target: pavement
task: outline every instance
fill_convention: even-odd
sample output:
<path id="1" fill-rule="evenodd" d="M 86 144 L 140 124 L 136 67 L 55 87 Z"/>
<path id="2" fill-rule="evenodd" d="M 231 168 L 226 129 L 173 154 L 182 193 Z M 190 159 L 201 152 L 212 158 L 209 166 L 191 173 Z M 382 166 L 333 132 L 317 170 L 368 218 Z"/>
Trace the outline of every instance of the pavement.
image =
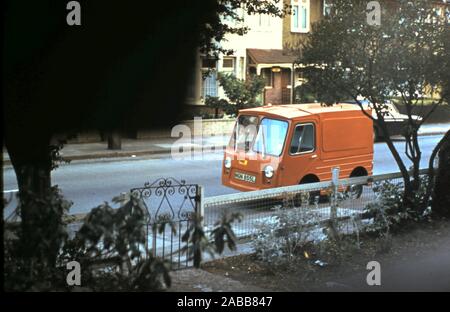
<path id="1" fill-rule="evenodd" d="M 189 149 L 195 152 L 199 152 L 206 150 L 213 150 L 224 149 L 229 140 L 229 136 L 212 136 L 208 137 L 176 138 L 134 139 L 122 139 L 122 150 L 108 150 L 106 142 L 88 143 L 78 143 L 66 144 L 60 152 L 61 156 L 68 160 L 79 160 L 108 158 L 133 158 L 141 156 L 170 154 L 172 150 Z M 426 124 L 422 125 L 419 131 L 420 136 L 445 134 L 450 128 L 450 123 L 442 123 L 438 124 Z M 3 164 L 10 165 L 10 158 L 5 148 L 3 151 Z"/>
<path id="2" fill-rule="evenodd" d="M 434 135 L 445 134 L 450 128 L 450 123 L 436 123 L 434 124 L 423 124 L 420 128 L 418 132 L 418 134 L 422 136 L 425 135 Z"/>
<path id="3" fill-rule="evenodd" d="M 109 150 L 107 147 L 107 142 L 85 143 L 77 143 L 65 144 L 59 155 L 68 160 L 81 160 L 107 158 L 133 158 L 141 156 L 170 154 L 172 150 L 177 151 L 182 151 L 191 150 L 194 152 L 200 152 L 206 150 L 214 150 L 223 149 L 229 141 L 229 136 L 212 136 L 210 137 L 195 137 L 186 139 L 174 138 L 140 139 L 122 139 L 122 148 L 119 150 Z M 10 165 L 10 158 L 5 148 L 3 151 L 3 163 Z"/>
<path id="4" fill-rule="evenodd" d="M 170 272 L 172 282 L 172 286 L 167 290 L 171 292 L 267 292 L 274 291 L 257 286 L 244 284 L 239 281 L 223 276 L 211 273 L 201 269 L 190 268 L 192 269 L 187 269 Z"/>
<path id="5" fill-rule="evenodd" d="M 375 254 L 373 259 L 380 264 L 380 284 L 371 286 L 367 285 L 367 277 L 369 270 L 355 270 L 351 273 L 343 273 L 336 267 L 313 287 L 308 291 L 338 292 L 450 292 L 450 229 L 447 222 L 442 222 L 441 227 L 422 227 L 402 233 L 396 234 L 393 238 L 391 247 L 389 251 Z M 208 272 L 202 269 L 191 268 L 183 270 L 171 272 L 172 286 L 168 291 L 177 292 L 220 292 L 224 291 L 239 292 L 243 291 L 252 292 L 273 292 L 278 290 L 268 288 L 268 285 L 254 285 L 250 282 L 233 280 L 227 272 L 224 274 Z M 228 252 L 221 257 L 252 253 L 251 243 L 237 245 L 237 252 Z M 275 274 L 273 278 L 281 278 Z"/>

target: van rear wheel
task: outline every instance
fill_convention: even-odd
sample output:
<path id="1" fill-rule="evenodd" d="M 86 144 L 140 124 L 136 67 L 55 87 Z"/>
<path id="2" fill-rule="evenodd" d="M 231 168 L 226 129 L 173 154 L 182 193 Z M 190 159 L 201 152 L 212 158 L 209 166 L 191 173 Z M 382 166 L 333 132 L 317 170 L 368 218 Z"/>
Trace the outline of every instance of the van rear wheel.
<path id="1" fill-rule="evenodd" d="M 351 199 L 357 199 L 361 197 L 363 189 L 363 185 L 359 184 L 360 185 L 352 185 L 348 186 L 347 191 L 347 193 Z"/>
<path id="2" fill-rule="evenodd" d="M 346 192 L 348 196 L 352 199 L 357 199 L 361 197 L 363 190 L 363 184 L 352 184 L 347 187 Z M 350 176 L 350 178 L 367 176 L 367 172 L 362 170 L 363 169 L 361 169 L 354 170 Z"/>

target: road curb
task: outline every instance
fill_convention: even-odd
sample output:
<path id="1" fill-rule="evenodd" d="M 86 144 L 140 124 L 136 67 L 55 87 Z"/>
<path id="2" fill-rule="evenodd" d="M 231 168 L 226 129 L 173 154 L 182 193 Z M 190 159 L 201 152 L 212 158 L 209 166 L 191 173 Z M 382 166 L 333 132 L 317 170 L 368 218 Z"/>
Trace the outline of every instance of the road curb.
<path id="1" fill-rule="evenodd" d="M 172 149 L 160 149 L 158 150 L 136 151 L 111 151 L 102 153 L 98 153 L 78 155 L 67 156 L 61 155 L 64 159 L 69 161 L 76 160 L 86 160 L 108 158 L 130 158 L 139 156 L 154 155 L 170 154 Z M 191 150 L 195 153 L 196 152 L 200 152 L 206 149 L 217 148 L 221 149 L 225 149 L 226 145 L 222 146 L 205 146 L 201 148 L 194 148 Z M 3 165 L 11 165 L 10 159 L 3 159 Z"/>
<path id="2" fill-rule="evenodd" d="M 61 155 L 64 159 L 69 161 L 76 160 L 87 160 L 91 159 L 112 158 L 124 158 L 136 156 L 163 154 L 170 153 L 170 149 L 163 150 L 146 151 L 124 152 L 123 151 L 117 152 L 111 152 L 99 153 L 89 154 L 77 155 L 67 156 Z M 4 159 L 3 162 L 4 165 L 11 165 L 10 159 Z"/>
<path id="3" fill-rule="evenodd" d="M 418 134 L 418 136 L 427 136 L 440 135 L 444 135 L 447 133 L 445 132 L 428 132 L 424 133 Z"/>

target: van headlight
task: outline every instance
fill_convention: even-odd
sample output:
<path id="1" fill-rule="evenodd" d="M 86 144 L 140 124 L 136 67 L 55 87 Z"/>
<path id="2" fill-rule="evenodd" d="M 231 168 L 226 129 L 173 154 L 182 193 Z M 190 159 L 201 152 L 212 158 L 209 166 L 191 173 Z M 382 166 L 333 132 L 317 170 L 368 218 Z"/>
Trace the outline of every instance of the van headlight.
<path id="1" fill-rule="evenodd" d="M 231 159 L 230 157 L 226 157 L 224 161 L 224 164 L 225 168 L 230 169 L 231 167 Z"/>
<path id="2" fill-rule="evenodd" d="M 272 166 L 268 165 L 264 168 L 264 174 L 266 178 L 272 178 L 274 174 L 274 168 Z"/>

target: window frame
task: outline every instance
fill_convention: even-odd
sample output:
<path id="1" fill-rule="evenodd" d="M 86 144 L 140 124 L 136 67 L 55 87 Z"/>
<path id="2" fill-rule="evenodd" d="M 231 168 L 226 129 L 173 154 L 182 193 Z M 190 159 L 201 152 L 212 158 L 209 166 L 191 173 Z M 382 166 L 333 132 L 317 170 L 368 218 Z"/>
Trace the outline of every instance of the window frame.
<path id="1" fill-rule="evenodd" d="M 233 72 L 237 71 L 236 70 L 236 57 L 232 56 L 225 56 L 227 57 L 223 57 L 222 62 L 222 71 Z M 225 67 L 225 60 L 230 61 L 231 59 L 232 66 L 230 67 Z"/>
<path id="2" fill-rule="evenodd" d="M 446 9 L 444 11 L 444 17 L 447 23 L 447 25 L 450 25 L 450 5 L 447 5 Z"/>
<path id="3" fill-rule="evenodd" d="M 322 0 L 322 15 L 323 17 L 327 17 L 331 16 L 333 7 L 332 1 L 331 3 L 329 0 Z M 327 10 L 328 9 L 331 11 L 327 12 Z"/>
<path id="4" fill-rule="evenodd" d="M 295 156 L 312 153 L 316 152 L 317 148 L 316 135 L 316 126 L 314 122 L 302 122 L 296 124 L 292 133 L 292 135 L 289 146 L 289 155 L 291 156 Z M 310 151 L 301 152 L 295 153 L 291 153 L 292 141 L 294 135 L 296 130 L 299 126 L 305 126 L 307 125 L 312 125 L 313 127 L 313 138 L 314 148 Z"/>
<path id="5" fill-rule="evenodd" d="M 282 157 L 286 144 L 286 143 L 289 133 L 290 122 L 288 120 L 284 119 L 270 117 L 266 116 L 262 116 L 259 121 L 257 129 L 257 132 L 252 143 L 251 151 L 255 153 L 264 155 L 268 155 L 272 157 Z M 282 147 L 281 148 L 279 155 L 270 154 L 265 151 L 263 153 L 260 151 L 255 150 L 255 144 L 259 134 L 261 125 L 264 119 L 267 119 L 279 121 L 286 123 L 287 123 L 287 128 Z"/>
<path id="6" fill-rule="evenodd" d="M 202 68 L 201 73 L 203 77 L 204 73 L 208 72 L 208 75 L 203 78 L 202 76 L 201 87 L 201 95 L 200 95 L 202 100 L 205 101 L 208 96 L 211 97 L 218 97 L 219 95 L 218 71 L 215 68 L 210 70 Z M 207 88 L 205 84 L 207 79 L 212 75 L 214 75 L 214 81 L 215 79 L 214 88 L 213 86 L 215 95 L 206 94 L 208 89 L 212 89 L 211 87 Z"/>
<path id="7" fill-rule="evenodd" d="M 200 68 L 203 70 L 217 70 L 218 64 L 218 59 L 214 57 L 208 56 L 201 56 L 201 61 Z M 204 61 L 205 63 L 209 62 L 213 62 L 214 64 L 214 66 L 205 66 Z"/>
<path id="8" fill-rule="evenodd" d="M 261 71 L 261 73 L 264 79 L 265 83 L 264 89 L 272 89 L 274 86 L 274 74 L 272 70 L 272 68 L 262 68 Z M 270 76 L 270 85 L 266 85 L 267 76 L 266 78 L 265 73 L 267 72 L 269 72 Z"/>
<path id="9" fill-rule="evenodd" d="M 250 146 L 253 147 L 253 145 L 256 139 L 259 129 L 259 125 L 261 121 L 261 117 L 259 115 L 243 114 L 237 116 L 232 135 L 229 142 L 228 147 L 232 148 L 235 152 L 240 151 L 237 147 L 237 132 L 239 124 L 239 118 L 244 117 L 253 117 L 257 118 L 257 121 L 255 125 L 256 127 L 256 132 L 252 140 L 251 141 Z M 244 147 L 244 152 L 246 153 L 249 152 L 245 150 L 245 148 Z M 253 149 L 251 148 L 250 147 L 249 151 Z"/>
<path id="10" fill-rule="evenodd" d="M 291 1 L 292 12 L 291 17 L 291 32 L 296 33 L 309 33 L 311 28 L 310 24 L 311 12 L 311 5 L 310 0 L 292 0 Z M 304 6 L 306 6 L 306 28 L 302 27 L 302 20 L 300 17 L 302 16 L 301 11 Z M 293 13 L 293 6 L 297 6 L 298 10 L 297 11 L 297 15 L 296 17 Z M 295 27 L 295 19 L 297 22 L 297 27 Z M 304 5 L 303 1 L 307 2 Z"/>

